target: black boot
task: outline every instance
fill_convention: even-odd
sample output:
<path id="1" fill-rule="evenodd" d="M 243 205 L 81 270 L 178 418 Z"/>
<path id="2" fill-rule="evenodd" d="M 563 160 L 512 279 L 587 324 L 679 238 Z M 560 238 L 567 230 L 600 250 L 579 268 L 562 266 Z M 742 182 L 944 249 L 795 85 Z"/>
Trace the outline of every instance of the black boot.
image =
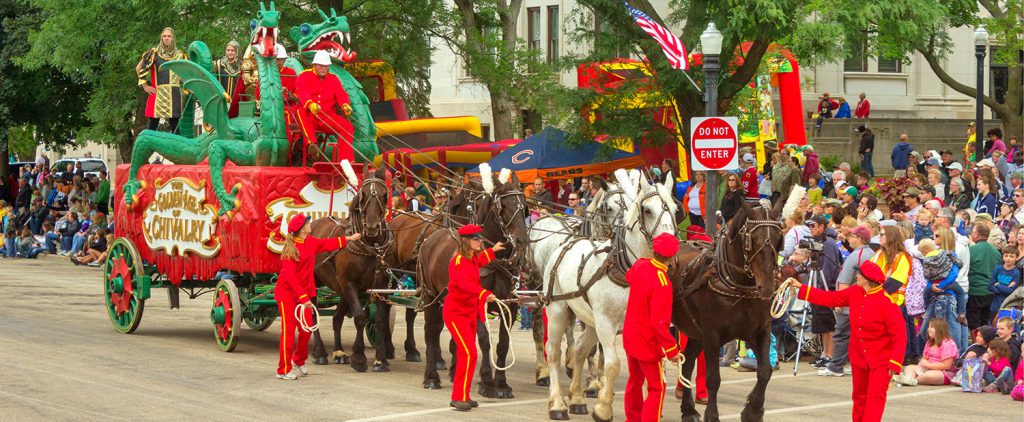
<path id="1" fill-rule="evenodd" d="M 472 404 L 468 401 L 451 401 L 449 405 L 454 408 L 458 411 L 468 411 L 472 409 Z"/>

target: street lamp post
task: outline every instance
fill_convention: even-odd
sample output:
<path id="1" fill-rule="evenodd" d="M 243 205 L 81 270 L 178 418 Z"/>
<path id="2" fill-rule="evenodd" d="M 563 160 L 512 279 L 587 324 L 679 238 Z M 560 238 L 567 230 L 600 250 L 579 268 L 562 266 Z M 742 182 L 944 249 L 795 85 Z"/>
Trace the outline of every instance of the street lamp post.
<path id="1" fill-rule="evenodd" d="M 717 94 L 719 73 L 721 68 L 719 58 L 721 52 L 723 36 L 717 29 L 713 22 L 709 22 L 707 29 L 701 35 L 701 49 L 703 60 L 703 68 L 705 92 L 704 100 L 706 105 L 705 116 L 717 116 Z M 717 234 L 718 188 L 719 177 L 716 171 L 709 171 L 706 176 L 707 192 L 705 199 L 705 221 L 706 231 L 713 239 Z M 693 147 L 691 139 L 691 148 Z"/>
<path id="2" fill-rule="evenodd" d="M 984 145 L 984 106 L 983 102 L 984 90 L 984 61 L 988 44 L 988 34 L 983 25 L 979 25 L 974 34 L 975 53 L 977 60 L 976 106 L 975 135 L 975 162 L 979 162 L 983 159 L 985 154 Z"/>

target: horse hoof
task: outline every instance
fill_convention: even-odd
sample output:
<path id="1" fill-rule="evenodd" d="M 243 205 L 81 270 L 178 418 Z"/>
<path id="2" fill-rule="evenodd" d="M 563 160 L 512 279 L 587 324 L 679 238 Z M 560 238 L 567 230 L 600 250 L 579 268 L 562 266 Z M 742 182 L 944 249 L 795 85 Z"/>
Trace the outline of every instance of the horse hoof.
<path id="1" fill-rule="evenodd" d="M 336 364 L 350 364 L 350 357 L 346 356 L 335 357 L 334 362 Z"/>
<path id="2" fill-rule="evenodd" d="M 386 358 L 390 360 L 396 359 L 395 358 L 395 352 L 393 351 L 387 351 L 386 354 Z"/>
<path id="3" fill-rule="evenodd" d="M 550 378 L 548 377 L 544 377 L 542 378 L 538 378 L 536 381 L 536 385 L 539 386 L 546 387 L 550 386 Z"/>
<path id="4" fill-rule="evenodd" d="M 405 358 L 407 362 L 421 362 L 422 358 L 420 354 L 418 353 L 408 353 Z"/>
<path id="5" fill-rule="evenodd" d="M 478 394 L 484 397 L 491 398 L 499 398 L 497 393 L 493 387 L 487 386 L 481 384 L 479 389 Z"/>
<path id="6" fill-rule="evenodd" d="M 611 422 L 612 420 L 612 418 L 604 419 L 600 418 L 595 412 L 594 414 L 593 412 L 592 417 L 595 422 Z"/>
<path id="7" fill-rule="evenodd" d="M 317 365 L 327 365 L 328 363 L 328 359 L 324 356 L 313 356 L 312 359 L 313 363 Z"/>
<path id="8" fill-rule="evenodd" d="M 423 382 L 423 388 L 426 389 L 436 390 L 441 388 L 441 383 L 437 380 L 431 379 Z"/>
<path id="9" fill-rule="evenodd" d="M 688 414 L 683 416 L 682 419 L 683 422 L 701 422 L 701 419 L 699 414 L 694 413 L 692 414 Z"/>
<path id="10" fill-rule="evenodd" d="M 448 369 L 447 368 L 445 362 L 441 361 L 435 363 L 435 369 L 439 371 Z"/>
<path id="11" fill-rule="evenodd" d="M 574 372 L 572 368 L 566 368 L 566 373 L 567 377 L 572 378 L 573 376 L 573 372 Z"/>
<path id="12" fill-rule="evenodd" d="M 501 388 L 497 388 L 497 398 L 502 399 L 509 399 L 514 398 L 514 395 L 512 391 L 511 387 L 505 387 Z"/>
<path id="13" fill-rule="evenodd" d="M 585 397 L 588 398 L 597 398 L 598 396 L 599 390 L 595 389 L 587 389 L 589 390 L 585 390 Z"/>
<path id="14" fill-rule="evenodd" d="M 366 362 L 359 363 L 353 362 L 352 361 L 351 366 L 355 371 L 360 372 L 366 372 L 368 368 L 368 366 Z"/>
<path id="15" fill-rule="evenodd" d="M 569 413 L 577 415 L 585 415 L 589 413 L 586 404 L 570 404 L 569 407 Z"/>
<path id="16" fill-rule="evenodd" d="M 373 366 L 373 371 L 378 373 L 383 372 L 390 372 L 389 366 L 387 363 L 381 362 L 375 362 Z"/>
<path id="17" fill-rule="evenodd" d="M 549 410 L 549 419 L 554 420 L 569 420 L 568 414 L 566 410 Z"/>

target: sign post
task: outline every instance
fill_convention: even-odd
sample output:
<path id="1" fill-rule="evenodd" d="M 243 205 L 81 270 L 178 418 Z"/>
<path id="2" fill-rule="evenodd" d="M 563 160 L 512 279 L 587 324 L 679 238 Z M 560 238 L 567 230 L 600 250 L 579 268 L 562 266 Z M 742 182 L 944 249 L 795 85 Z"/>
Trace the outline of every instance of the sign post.
<path id="1" fill-rule="evenodd" d="M 717 182 L 717 172 L 721 170 L 734 170 L 738 168 L 738 133 L 737 129 L 738 117 L 693 117 L 690 124 L 691 132 L 691 165 L 693 170 L 710 172 L 706 177 L 707 189 L 704 219 L 707 233 L 714 237 L 717 233 Z"/>

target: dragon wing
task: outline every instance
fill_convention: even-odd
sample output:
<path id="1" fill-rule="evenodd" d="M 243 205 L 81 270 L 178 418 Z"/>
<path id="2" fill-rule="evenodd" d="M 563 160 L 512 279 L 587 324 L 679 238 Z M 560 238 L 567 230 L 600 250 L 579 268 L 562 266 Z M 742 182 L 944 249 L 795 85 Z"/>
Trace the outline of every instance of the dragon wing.
<path id="1" fill-rule="evenodd" d="M 211 125 L 217 133 L 217 139 L 240 139 L 242 135 L 229 124 L 228 111 L 231 100 L 213 74 L 196 63 L 188 60 L 175 60 L 164 63 L 160 70 L 169 70 L 177 75 L 182 81 L 182 88 L 188 90 L 198 101 L 203 111 L 203 119 L 204 123 Z"/>

